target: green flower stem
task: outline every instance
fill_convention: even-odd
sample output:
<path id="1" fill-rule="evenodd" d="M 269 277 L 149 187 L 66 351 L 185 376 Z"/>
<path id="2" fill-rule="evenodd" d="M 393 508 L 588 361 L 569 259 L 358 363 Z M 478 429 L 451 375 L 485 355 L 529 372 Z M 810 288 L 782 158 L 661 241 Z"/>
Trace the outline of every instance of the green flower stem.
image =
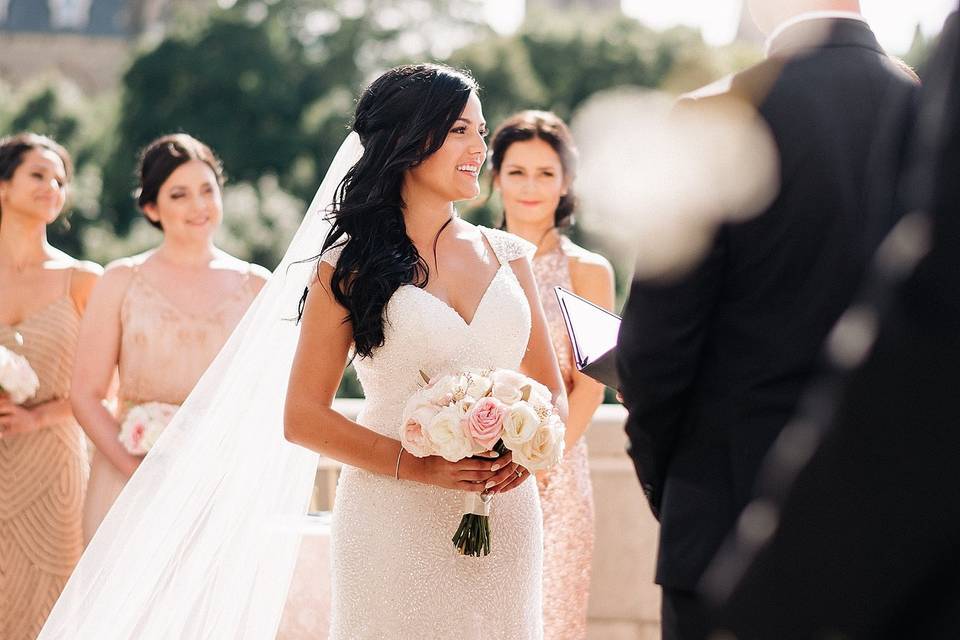
<path id="1" fill-rule="evenodd" d="M 458 550 L 460 554 L 475 557 L 481 557 L 489 555 L 491 547 L 489 517 L 473 514 L 465 514 L 462 518 L 459 526 L 452 539 L 453 544 Z M 498 440 L 492 449 L 502 456 L 506 454 L 508 450 L 502 440 Z"/>

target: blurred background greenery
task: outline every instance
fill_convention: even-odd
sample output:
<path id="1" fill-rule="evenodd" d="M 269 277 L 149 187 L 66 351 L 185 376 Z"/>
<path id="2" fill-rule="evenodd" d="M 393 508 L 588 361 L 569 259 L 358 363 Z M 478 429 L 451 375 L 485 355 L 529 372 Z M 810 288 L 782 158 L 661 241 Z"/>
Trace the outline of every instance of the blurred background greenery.
<path id="1" fill-rule="evenodd" d="M 492 127 L 513 111 L 525 108 L 551 109 L 568 119 L 596 93 L 623 86 L 657 89 L 674 94 L 693 89 L 761 58 L 757 39 L 719 47 L 706 46 L 697 30 L 681 27 L 656 32 L 615 9 L 577 8 L 560 11 L 532 3 L 520 28 L 508 36 L 496 33 L 483 18 L 479 0 L 222 0 L 213 2 L 172 2 L 152 28 L 129 28 L 118 32 L 124 45 L 110 54 L 116 80 L 92 84 L 63 73 L 46 73 L 13 83 L 0 67 L 0 133 L 30 130 L 54 136 L 73 153 L 77 167 L 68 214 L 51 229 L 51 241 L 75 256 L 101 263 L 148 248 L 159 242 L 159 233 L 143 222 L 132 200 L 137 151 L 154 136 L 185 130 L 211 145 L 222 159 L 229 179 L 224 193 L 226 219 L 218 241 L 225 250 L 273 269 L 277 264 L 327 166 L 348 129 L 356 94 L 383 69 L 405 62 L 437 60 L 470 70 L 480 82 L 485 114 Z M 461 208 L 461 214 L 481 224 L 496 225 L 500 217 L 495 201 L 484 198 Z M 930 45 L 919 31 L 907 62 L 921 64 Z M 574 228 L 575 240 L 602 252 L 601 239 Z M 630 265 L 618 265 L 618 299 L 624 293 Z M 359 395 L 355 380 L 349 375 L 341 391 L 345 395 Z M 14 38 L 14 31 L 0 28 L 1 38 Z M 12 3 L 8 22 L 17 17 Z"/>

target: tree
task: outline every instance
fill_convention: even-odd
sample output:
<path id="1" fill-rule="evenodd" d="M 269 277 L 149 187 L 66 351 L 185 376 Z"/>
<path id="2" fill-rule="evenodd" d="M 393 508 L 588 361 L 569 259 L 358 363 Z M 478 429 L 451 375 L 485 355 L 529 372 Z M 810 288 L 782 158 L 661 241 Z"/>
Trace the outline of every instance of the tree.
<path id="1" fill-rule="evenodd" d="M 84 231 L 98 222 L 102 162 L 106 155 L 104 122 L 108 126 L 113 120 L 112 96 L 108 95 L 95 99 L 83 96 L 77 87 L 57 76 L 48 76 L 24 87 L 3 102 L 8 111 L 0 116 L 0 130 L 9 133 L 28 131 L 48 136 L 56 140 L 70 152 L 74 165 L 74 176 L 64 214 L 48 230 L 48 236 L 55 245 L 73 255 L 84 257 L 82 238 Z"/>
<path id="2" fill-rule="evenodd" d="M 119 233 L 125 233 L 137 215 L 130 200 L 137 151 L 155 137 L 174 131 L 187 131 L 207 143 L 219 154 L 231 179 L 254 183 L 265 173 L 278 177 L 280 187 L 307 201 L 344 136 L 353 108 L 352 100 L 367 76 L 409 52 L 421 57 L 432 45 L 431 38 L 423 37 L 411 47 L 410 33 L 424 35 L 453 22 L 452 13 L 476 5 L 478 0 L 373 0 L 362 4 L 363 11 L 354 11 L 355 3 L 332 0 L 276 0 L 272 2 L 242 0 L 227 9 L 215 9 L 198 25 L 195 11 L 188 13 L 189 21 L 175 26 L 171 35 L 137 56 L 124 76 L 121 114 L 118 126 L 118 144 L 106 174 L 104 209 Z"/>
<path id="3" fill-rule="evenodd" d="M 914 35 L 909 49 L 903 57 L 904 62 L 913 68 L 918 69 L 922 69 L 936 44 L 936 39 L 928 38 L 924 33 L 920 25 L 921 24 L 917 24 L 914 31 Z"/>
<path id="4" fill-rule="evenodd" d="M 524 109 L 548 109 L 569 121 L 580 106 L 597 92 L 623 86 L 659 88 L 669 85 L 673 92 L 689 90 L 719 77 L 731 67 L 727 52 L 717 52 L 707 47 L 695 30 L 684 28 L 656 32 L 619 12 L 549 14 L 549 18 L 536 10 L 530 13 L 518 34 L 508 37 L 489 35 L 454 52 L 448 60 L 452 65 L 469 69 L 479 81 L 485 116 L 492 128 L 512 113 Z M 502 215 L 494 209 L 496 203 L 482 200 L 466 208 L 472 220 L 482 224 L 498 224 Z"/>
<path id="5" fill-rule="evenodd" d="M 118 232 L 124 233 L 137 215 L 130 198 L 137 151 L 157 136 L 174 131 L 187 131 L 210 145 L 223 160 L 229 176 L 237 180 L 255 180 L 265 172 L 285 174 L 304 145 L 298 126 L 303 105 L 315 99 L 316 82 L 309 78 L 310 66 L 295 40 L 276 35 L 280 25 L 265 20 L 263 24 L 254 24 L 228 11 L 211 18 L 209 25 L 195 36 L 172 37 L 135 59 L 123 79 L 123 96 L 116 151 L 111 159 L 105 186 L 105 205 Z"/>

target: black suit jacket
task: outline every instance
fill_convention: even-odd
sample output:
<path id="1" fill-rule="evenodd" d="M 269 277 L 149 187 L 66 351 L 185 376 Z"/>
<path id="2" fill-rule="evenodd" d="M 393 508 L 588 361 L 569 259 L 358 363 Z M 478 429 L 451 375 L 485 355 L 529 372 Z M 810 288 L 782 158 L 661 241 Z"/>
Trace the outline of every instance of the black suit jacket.
<path id="1" fill-rule="evenodd" d="M 751 496 L 760 462 L 794 410 L 802 388 L 816 371 L 816 356 L 827 332 L 853 297 L 868 259 L 892 216 L 867 216 L 865 180 L 873 156 L 882 151 L 880 132 L 897 131 L 903 110 L 916 86 L 888 59 L 867 24 L 852 20 L 821 20 L 796 24 L 776 40 L 768 60 L 735 76 L 723 95 L 697 98 L 683 108 L 695 109 L 713 100 L 735 98 L 752 103 L 769 127 L 780 155 L 781 191 L 766 211 L 747 222 L 721 224 L 704 261 L 681 279 L 670 282 L 635 280 L 625 307 L 617 350 L 624 402 L 628 410 L 629 453 L 661 527 L 657 581 L 664 586 L 691 590 Z M 811 29 L 827 25 L 826 39 L 813 44 Z"/>
<path id="2" fill-rule="evenodd" d="M 908 210 L 930 212 L 932 220 L 931 249 L 908 280 L 894 287 L 874 348 L 864 365 L 851 376 L 840 397 L 833 428 L 776 510 L 781 515 L 779 528 L 749 568 L 721 614 L 727 627 L 743 639 L 960 639 L 960 445 L 960 139 L 960 24 L 955 13 L 943 34 L 923 94 L 914 158 L 905 182 L 912 197 Z M 724 584 L 723 567 L 739 566 L 745 544 L 732 544 L 710 571 L 711 583 Z M 769 476 L 783 463 L 773 458 Z M 877 293 L 865 296 L 863 306 L 868 306 Z"/>

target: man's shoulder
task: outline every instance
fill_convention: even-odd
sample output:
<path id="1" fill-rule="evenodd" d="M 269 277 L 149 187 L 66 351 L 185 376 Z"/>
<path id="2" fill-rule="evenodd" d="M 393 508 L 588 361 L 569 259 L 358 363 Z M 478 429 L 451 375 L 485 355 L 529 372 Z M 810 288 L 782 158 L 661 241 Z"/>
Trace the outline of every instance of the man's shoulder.
<path id="1" fill-rule="evenodd" d="M 680 96 L 679 103 L 693 103 L 701 101 L 711 102 L 732 99 L 740 100 L 756 107 L 761 105 L 779 76 L 783 66 L 783 60 L 769 59 L 760 62 L 744 70 L 730 74 L 714 82 Z"/>

